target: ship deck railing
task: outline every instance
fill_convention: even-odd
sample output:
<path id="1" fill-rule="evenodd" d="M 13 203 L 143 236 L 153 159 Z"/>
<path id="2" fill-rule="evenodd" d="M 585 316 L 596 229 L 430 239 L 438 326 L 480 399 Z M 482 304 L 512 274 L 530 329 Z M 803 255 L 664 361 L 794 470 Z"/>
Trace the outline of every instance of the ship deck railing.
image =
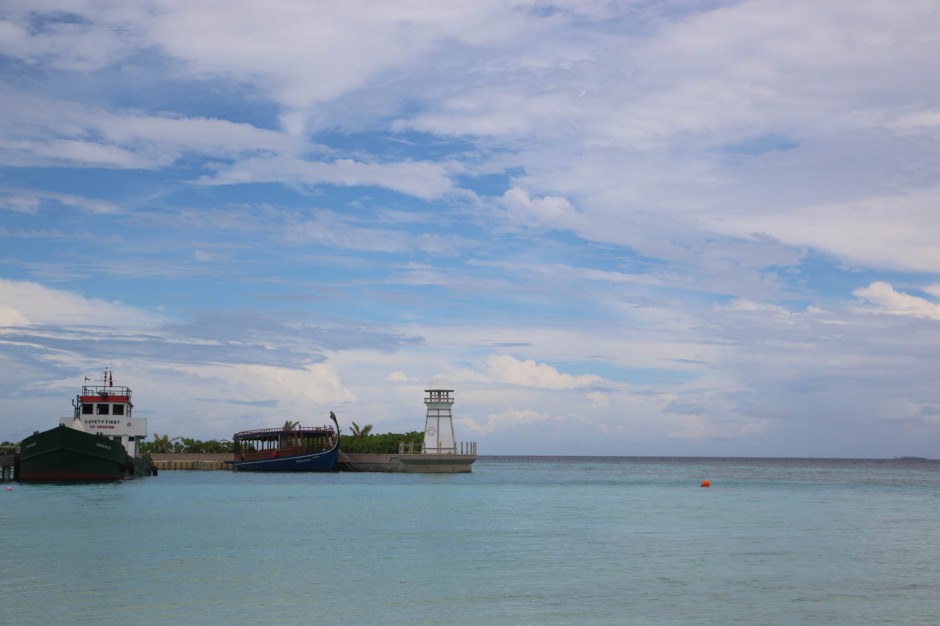
<path id="1" fill-rule="evenodd" d="M 117 396 L 123 396 L 130 397 L 132 392 L 128 387 L 117 385 L 108 385 L 83 385 L 81 396 L 94 396 L 98 397 Z"/>

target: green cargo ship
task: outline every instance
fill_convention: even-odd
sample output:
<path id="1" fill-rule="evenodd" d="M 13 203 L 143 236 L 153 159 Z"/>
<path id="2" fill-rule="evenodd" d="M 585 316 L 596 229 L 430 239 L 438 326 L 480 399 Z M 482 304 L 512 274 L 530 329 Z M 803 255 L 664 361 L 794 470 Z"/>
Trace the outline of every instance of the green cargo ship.
<path id="1" fill-rule="evenodd" d="M 58 427 L 43 432 L 37 432 L 22 441 L 16 471 L 17 480 L 21 482 L 56 482 L 117 481 L 155 473 L 149 455 L 139 455 L 139 444 L 146 438 L 146 419 L 132 418 L 131 390 L 125 386 L 113 386 L 113 374 L 106 369 L 102 384 L 83 385 L 81 393 L 73 401 L 73 416 L 61 418 Z"/>

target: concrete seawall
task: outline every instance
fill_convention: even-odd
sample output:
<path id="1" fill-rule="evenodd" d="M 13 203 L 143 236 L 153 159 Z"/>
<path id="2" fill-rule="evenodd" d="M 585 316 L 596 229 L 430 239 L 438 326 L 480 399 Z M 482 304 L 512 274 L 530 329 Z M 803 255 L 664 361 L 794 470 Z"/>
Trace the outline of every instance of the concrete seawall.
<path id="1" fill-rule="evenodd" d="M 399 464 L 397 459 L 398 455 L 376 454 L 346 454 L 341 451 L 337 463 L 337 469 L 343 471 L 382 472 L 391 472 L 398 471 Z"/>
<path id="2" fill-rule="evenodd" d="M 224 462 L 233 460 L 233 453 L 152 453 L 151 458 L 157 471 L 172 470 L 232 470 L 232 465 Z"/>

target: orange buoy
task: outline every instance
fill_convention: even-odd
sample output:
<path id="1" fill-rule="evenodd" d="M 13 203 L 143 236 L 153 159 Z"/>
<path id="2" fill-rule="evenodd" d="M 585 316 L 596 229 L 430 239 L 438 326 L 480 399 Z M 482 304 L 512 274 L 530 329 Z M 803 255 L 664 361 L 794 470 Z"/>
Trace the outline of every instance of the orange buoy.
<path id="1" fill-rule="evenodd" d="M 710 487 L 711 484 L 709 480 L 704 480 L 701 485 L 701 487 L 705 488 Z"/>

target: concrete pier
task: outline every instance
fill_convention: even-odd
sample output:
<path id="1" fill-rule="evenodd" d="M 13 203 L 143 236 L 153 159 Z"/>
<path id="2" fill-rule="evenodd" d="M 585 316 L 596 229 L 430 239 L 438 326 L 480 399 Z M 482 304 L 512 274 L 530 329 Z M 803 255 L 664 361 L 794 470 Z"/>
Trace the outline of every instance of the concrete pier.
<path id="1" fill-rule="evenodd" d="M 13 480 L 14 476 L 14 470 L 16 463 L 16 456 L 12 454 L 0 455 L 0 482 L 5 482 Z"/>
<path id="2" fill-rule="evenodd" d="M 472 473 L 472 465 L 477 458 L 474 447 L 474 454 L 430 454 L 410 453 L 404 450 L 397 454 L 348 454 L 341 452 L 336 465 L 337 470 L 344 471 L 404 473 Z"/>
<path id="3" fill-rule="evenodd" d="M 420 473 L 469 473 L 477 457 L 475 443 L 457 443 L 455 447 L 457 453 L 433 454 L 422 453 L 420 445 L 416 448 L 402 445 L 397 454 L 347 454 L 341 451 L 336 466 L 337 471 L 382 472 Z M 182 470 L 187 471 L 232 471 L 233 465 L 225 462 L 233 459 L 233 453 L 151 453 L 151 460 L 158 471 Z"/>

